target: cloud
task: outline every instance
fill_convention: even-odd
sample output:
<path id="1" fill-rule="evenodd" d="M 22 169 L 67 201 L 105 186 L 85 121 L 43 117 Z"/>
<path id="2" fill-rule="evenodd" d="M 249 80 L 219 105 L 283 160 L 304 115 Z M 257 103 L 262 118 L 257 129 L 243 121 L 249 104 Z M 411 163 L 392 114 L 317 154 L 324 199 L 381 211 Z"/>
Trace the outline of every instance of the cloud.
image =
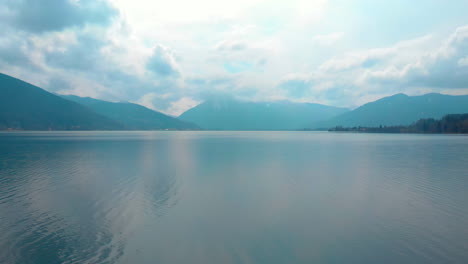
<path id="1" fill-rule="evenodd" d="M 149 93 L 142 96 L 139 100 L 135 101 L 135 103 L 139 104 L 151 109 L 158 111 L 164 111 L 164 113 L 174 116 L 178 116 L 187 110 L 201 103 L 200 101 L 197 101 L 189 97 L 180 97 L 174 94 L 169 93 L 161 94 L 153 93 Z"/>
<path id="2" fill-rule="evenodd" d="M 468 88 L 468 68 L 459 66 L 461 61 L 463 65 L 464 58 L 468 53 L 468 26 L 457 28 L 453 34 L 446 40 L 442 44 L 439 48 L 434 51 L 426 53 L 418 59 L 414 61 L 398 67 L 389 66 L 382 70 L 369 73 L 366 78 L 374 82 L 402 83 L 411 86 L 422 86 L 439 89 L 446 88 L 454 89 L 463 88 Z"/>
<path id="3" fill-rule="evenodd" d="M 8 37 L 0 37 L 0 61 L 3 61 L 4 63 L 8 63 L 12 65 L 17 64 L 25 64 L 30 60 L 25 53 L 27 49 L 26 44 L 21 36 L 17 35 L 11 35 Z"/>
<path id="4" fill-rule="evenodd" d="M 162 93 L 177 85 L 159 76 L 153 76 L 146 74 L 146 63 L 153 54 L 152 49 L 146 47 L 139 41 L 131 41 L 127 38 L 132 34 L 125 28 L 115 23 L 112 27 L 88 26 L 71 30 L 37 34 L 11 30 L 7 38 L 0 37 L 0 72 L 12 75 L 54 92 L 94 97 L 100 99 L 116 101 L 127 100 L 134 100 L 151 91 L 158 91 Z"/>
<path id="5" fill-rule="evenodd" d="M 154 48 L 152 56 L 149 59 L 147 65 L 147 69 L 152 72 L 160 76 L 179 76 L 180 74 L 174 53 L 168 48 L 159 44 Z"/>
<path id="6" fill-rule="evenodd" d="M 233 61 L 231 62 L 226 62 L 224 65 L 224 67 L 227 72 L 235 74 L 251 70 L 254 66 L 254 65 L 248 62 L 242 61 Z"/>
<path id="7" fill-rule="evenodd" d="M 95 70 L 102 61 L 100 50 L 107 44 L 106 39 L 97 33 L 87 32 L 74 32 L 65 37 L 62 41 L 67 43 L 61 48 L 55 48 L 52 50 L 45 50 L 45 59 L 47 64 L 52 67 L 64 69 L 87 71 L 85 70 Z M 50 40 L 43 44 L 49 47 L 55 47 L 61 44 L 56 40 Z"/>
<path id="8" fill-rule="evenodd" d="M 151 109 L 156 110 L 158 109 L 154 106 L 155 101 L 162 99 L 163 100 L 170 98 L 170 94 L 161 94 L 161 95 L 151 92 L 152 93 L 148 93 L 142 96 L 139 100 L 135 101 L 135 103 L 139 104 Z"/>
<path id="9" fill-rule="evenodd" d="M 287 23 L 297 22 L 292 14 L 304 1 L 292 1 L 293 10 L 282 8 L 289 5 L 261 0 L 242 0 L 233 4 L 210 0 L 189 4 L 190 8 L 180 11 L 181 1 L 166 3 L 157 2 L 114 0 L 110 1 L 98 0 L 46 0 L 41 2 L 32 0 L 7 0 L 6 4 L 0 5 L 0 14 L 6 19 L 0 22 L 0 27 L 5 33 L 0 39 L 0 71 L 21 78 L 51 91 L 116 101 L 139 101 L 156 109 L 175 113 L 194 102 L 199 102 L 216 93 L 234 94 L 246 97 L 257 96 L 257 89 L 265 89 L 268 82 L 273 85 L 274 81 L 264 77 L 269 73 L 264 71 L 276 61 L 271 57 L 280 50 L 279 39 L 264 36 L 279 32 Z M 308 8 L 316 13 L 315 4 L 307 4 Z M 272 23 L 280 15 L 279 23 Z M 320 7 L 325 2 L 320 0 Z M 211 47 L 216 47 L 215 53 Z M 258 74 L 265 75 L 259 78 Z"/>
<path id="10" fill-rule="evenodd" d="M 239 41 L 230 41 L 226 40 L 221 42 L 216 45 L 215 49 L 219 51 L 237 51 L 244 50 L 247 48 L 247 44 L 245 42 Z"/>
<path id="11" fill-rule="evenodd" d="M 460 27 L 454 32 L 444 33 L 442 28 L 434 25 L 444 22 L 447 27 L 466 24 L 466 17 L 462 11 L 459 15 L 449 11 L 450 21 L 441 18 L 429 26 L 416 23 L 390 32 L 388 28 L 394 28 L 395 18 L 388 15 L 388 4 L 382 4 L 382 10 L 373 5 L 372 22 L 358 11 L 366 5 L 363 0 L 352 4 L 323 0 L 294 0 L 290 1 L 258 0 L 223 1 L 215 0 L 188 1 L 104 0 L 4 0 L 0 6 L 0 72 L 6 73 L 53 91 L 96 97 L 103 100 L 139 102 L 154 109 L 173 114 L 217 94 L 223 94 L 249 100 L 287 100 L 325 103 L 340 106 L 354 106 L 372 99 L 400 92 L 412 94 L 440 91 L 459 94 L 467 89 L 468 64 L 467 27 Z M 466 10 L 465 5 L 451 3 L 437 4 L 438 9 L 449 6 L 455 10 Z M 411 2 L 400 1 L 397 6 L 403 17 Z"/>
<path id="12" fill-rule="evenodd" d="M 320 70 L 325 71 L 333 71 L 337 72 L 357 69 L 362 68 L 374 68 L 385 64 L 400 65 L 405 64 L 412 60 L 419 58 L 427 53 L 427 44 L 432 42 L 432 35 L 427 35 L 422 37 L 410 40 L 401 41 L 391 46 L 382 48 L 375 48 L 362 51 L 348 53 L 343 56 L 336 56 L 326 61 L 320 66 Z"/>
<path id="13" fill-rule="evenodd" d="M 167 113 L 172 115 L 174 116 L 178 116 L 189 109 L 190 109 L 200 104 L 201 102 L 188 97 L 183 97 L 178 100 L 171 103 L 170 107 L 166 110 Z"/>
<path id="14" fill-rule="evenodd" d="M 343 38 L 344 34 L 343 32 L 337 32 L 328 34 L 324 35 L 316 35 L 314 38 L 315 41 L 321 45 L 325 46 L 329 46 L 334 44 L 338 41 Z"/>
<path id="15" fill-rule="evenodd" d="M 327 102 L 331 104 L 346 106 L 355 106 L 369 100 L 401 92 L 412 94 L 443 91 L 447 93 L 457 93 L 454 89 L 468 89 L 468 67 L 464 66 L 468 52 L 468 25 L 457 29 L 437 46 L 434 46 L 434 38 L 430 35 L 416 39 L 399 42 L 392 46 L 355 52 L 335 57 L 324 62 L 314 71 L 298 74 L 291 74 L 278 83 L 278 87 L 284 91 L 290 98 L 302 98 L 307 97 L 316 101 Z"/>
<path id="16" fill-rule="evenodd" d="M 297 98 L 301 98 L 307 96 L 310 91 L 312 90 L 313 84 L 313 80 L 310 78 L 306 78 L 299 76 L 289 76 L 284 80 L 280 83 L 279 88 L 285 91 L 287 96 L 290 97 L 297 99 Z"/>
<path id="17" fill-rule="evenodd" d="M 35 32 L 60 31 L 66 28 L 73 27 L 80 27 L 89 24 L 95 24 L 106 25 L 118 14 L 117 10 L 106 1 L 102 0 L 46 0 L 6 0 L 6 7 L 8 11 L 6 19 L 17 28 L 23 30 L 31 32 Z"/>
<path id="18" fill-rule="evenodd" d="M 467 57 L 459 59 L 458 64 L 458 66 L 463 67 L 464 67 L 468 66 L 468 55 Z"/>

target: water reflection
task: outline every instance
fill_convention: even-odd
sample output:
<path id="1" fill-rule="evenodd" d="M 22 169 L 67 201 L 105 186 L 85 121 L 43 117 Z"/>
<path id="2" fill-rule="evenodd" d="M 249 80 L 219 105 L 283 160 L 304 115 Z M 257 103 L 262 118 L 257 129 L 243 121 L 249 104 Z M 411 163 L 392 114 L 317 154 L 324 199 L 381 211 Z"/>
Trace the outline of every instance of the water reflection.
<path id="1" fill-rule="evenodd" d="M 94 263 L 107 262 L 114 263 L 123 255 L 126 241 L 143 221 L 144 215 L 151 214 L 159 216 L 177 199 L 170 199 L 177 194 L 175 175 L 172 170 L 174 164 L 167 163 L 168 141 L 152 140 L 126 140 L 115 142 L 106 140 L 84 139 L 75 140 L 71 137 L 49 140 L 42 138 L 32 142 L 29 137 L 24 140 L 3 140 L 1 150 L 0 212 L 1 218 L 0 263 Z"/>
<path id="2" fill-rule="evenodd" d="M 377 135 L 282 132 L 69 132 L 65 133 L 0 133 L 0 263 L 299 263 L 461 263 L 468 258 L 468 199 L 466 195 L 468 154 L 466 137 L 417 135 Z"/>

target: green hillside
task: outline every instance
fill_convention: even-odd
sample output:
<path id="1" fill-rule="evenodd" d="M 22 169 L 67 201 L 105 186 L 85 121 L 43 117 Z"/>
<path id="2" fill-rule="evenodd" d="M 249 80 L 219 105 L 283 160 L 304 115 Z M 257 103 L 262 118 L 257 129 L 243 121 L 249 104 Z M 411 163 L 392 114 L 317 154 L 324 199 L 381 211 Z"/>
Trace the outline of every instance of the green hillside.
<path id="1" fill-rule="evenodd" d="M 199 129 L 197 125 L 187 122 L 185 122 L 150 109 L 140 105 L 126 102 L 121 102 L 117 103 L 104 101 L 86 97 L 86 98 L 70 95 L 66 96 L 61 96 L 64 98 L 86 106 L 99 114 L 114 120 L 120 123 L 128 130 L 160 130 L 165 129 L 186 130 Z"/>
<path id="2" fill-rule="evenodd" d="M 121 124 L 106 117 L 100 115 L 81 105 L 62 98 L 33 85 L 4 74 L 0 74 L 0 130 L 12 129 L 19 130 L 115 130 L 124 128 Z"/>

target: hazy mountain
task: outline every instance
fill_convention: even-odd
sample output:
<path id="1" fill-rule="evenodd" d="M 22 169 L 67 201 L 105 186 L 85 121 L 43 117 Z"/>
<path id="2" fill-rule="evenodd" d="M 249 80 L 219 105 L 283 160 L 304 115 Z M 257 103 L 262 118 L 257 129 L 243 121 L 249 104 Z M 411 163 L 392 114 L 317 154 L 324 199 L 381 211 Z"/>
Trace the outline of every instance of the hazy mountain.
<path id="1" fill-rule="evenodd" d="M 409 125 L 420 119 L 427 118 L 434 118 L 439 119 L 448 114 L 468 113 L 468 96 L 454 96 L 432 93 L 420 96 L 408 96 L 404 94 L 397 94 L 393 96 L 387 97 L 381 99 L 364 105 L 352 111 L 342 114 L 324 122 L 316 122 L 311 125 L 312 128 L 329 128 L 338 126 L 351 127 L 360 126 L 375 127 L 382 125 L 386 126 Z"/>
<path id="2" fill-rule="evenodd" d="M 117 103 L 99 100 L 87 97 L 87 98 L 70 95 L 61 97 L 83 105 L 91 109 L 101 115 L 117 121 L 123 125 L 125 129 L 132 130 L 149 130 L 172 129 L 182 130 L 189 129 L 198 129 L 197 125 L 179 120 L 177 118 L 171 117 L 156 111 L 152 110 L 140 105 L 127 102 L 119 102 Z"/>
<path id="3" fill-rule="evenodd" d="M 304 103 L 280 102 L 246 102 L 237 100 L 230 98 L 216 98 L 218 99 L 209 100 L 183 113 L 179 118 L 186 121 L 193 122 L 205 129 L 216 130 L 289 130 L 300 129 L 305 127 L 312 122 L 333 117 L 347 111 L 347 109 L 328 106 L 318 104 Z"/>
<path id="4" fill-rule="evenodd" d="M 20 80 L 4 74 L 0 74 L 0 130 L 8 129 L 41 130 L 108 130 L 123 129 L 122 125 L 106 117 L 102 116 L 83 106 L 50 93 L 40 88 Z"/>
<path id="5" fill-rule="evenodd" d="M 452 96 L 433 93 L 420 96 L 410 96 L 399 94 L 368 103 L 352 111 L 346 109 L 317 104 L 284 102 L 249 102 L 241 101 L 230 98 L 218 98 L 207 101 L 185 112 L 177 119 L 139 105 L 127 102 L 115 103 L 89 98 L 83 98 L 75 96 L 57 96 L 35 86 L 4 74 L 0 74 L 0 129 L 49 130 L 114 130 L 127 129 L 131 130 L 192 129 L 203 128 L 213 130 L 291 130 L 309 127 L 314 128 L 329 128 L 339 126 L 349 127 L 362 126 L 368 127 L 409 125 L 417 120 L 425 118 L 434 118 L 438 119 L 448 114 L 468 113 L 468 95 L 462 96 Z"/>

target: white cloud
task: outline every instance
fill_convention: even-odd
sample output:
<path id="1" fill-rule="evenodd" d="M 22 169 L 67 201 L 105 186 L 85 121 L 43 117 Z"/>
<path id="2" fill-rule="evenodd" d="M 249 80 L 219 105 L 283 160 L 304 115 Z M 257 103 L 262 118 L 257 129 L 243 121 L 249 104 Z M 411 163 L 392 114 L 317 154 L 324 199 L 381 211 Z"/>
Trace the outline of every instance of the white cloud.
<path id="1" fill-rule="evenodd" d="M 355 52 L 341 56 L 337 56 L 323 63 L 317 70 L 306 73 L 290 75 L 281 81 L 279 87 L 283 88 L 292 98 L 309 98 L 313 101 L 324 101 L 335 105 L 356 106 L 368 100 L 376 99 L 380 97 L 402 92 L 410 94 L 417 94 L 431 92 L 439 92 L 460 94 L 453 89 L 459 89 L 466 91 L 468 87 L 468 68 L 459 66 L 464 65 L 468 48 L 468 26 L 457 28 L 454 32 L 438 45 L 434 45 L 434 37 L 429 35 L 421 38 L 399 42 L 392 46 Z"/>
<path id="2" fill-rule="evenodd" d="M 343 56 L 337 56 L 327 61 L 320 66 L 320 69 L 324 71 L 336 71 L 351 70 L 355 68 L 371 68 L 382 62 L 387 64 L 390 63 L 393 65 L 402 65 L 406 64 L 427 54 L 427 51 L 433 42 L 433 38 L 430 34 L 416 39 L 402 41 L 388 47 L 370 49 L 362 51 L 354 52 L 349 53 Z"/>
<path id="3" fill-rule="evenodd" d="M 183 97 L 178 100 L 171 103 L 170 107 L 166 110 L 167 113 L 174 116 L 178 116 L 189 109 L 194 107 L 201 103 L 202 102 L 194 100 L 191 98 L 187 97 Z"/>
<path id="4" fill-rule="evenodd" d="M 405 84 L 410 88 L 415 86 L 424 87 L 431 87 L 435 89 L 450 88 L 455 89 L 464 88 L 468 88 L 468 68 L 460 67 L 460 61 L 462 61 L 468 52 L 468 26 L 464 26 L 456 29 L 454 33 L 450 35 L 448 39 L 443 42 L 440 47 L 432 51 L 427 51 L 421 56 L 413 61 L 407 63 L 398 67 L 391 65 L 387 66 L 384 70 L 372 72 L 367 76 L 373 81 L 387 81 L 398 83 Z"/>
<path id="5" fill-rule="evenodd" d="M 467 67 L 468 65 L 468 55 L 467 57 L 459 59 L 458 64 L 458 66 L 463 67 Z"/>
<path id="6" fill-rule="evenodd" d="M 139 104 L 151 109 L 158 111 L 163 111 L 168 114 L 174 116 L 178 116 L 187 110 L 201 103 L 201 102 L 189 97 L 182 97 L 175 100 L 169 100 L 174 98 L 174 95 L 168 93 L 164 94 L 148 93 L 143 96 L 137 101 L 135 103 Z M 168 105 L 163 109 L 161 109 L 157 106 L 160 105 L 161 101 L 169 101 Z"/>
<path id="7" fill-rule="evenodd" d="M 215 49 L 219 51 L 238 51 L 243 50 L 247 48 L 247 44 L 245 42 L 241 41 L 231 40 L 232 41 L 227 40 L 223 40 L 225 41 L 222 41 L 216 45 Z"/>
<path id="8" fill-rule="evenodd" d="M 443 91 L 447 93 L 459 93 L 467 88 L 468 52 L 468 27 L 460 27 L 442 42 L 443 34 L 430 28 L 416 33 L 403 28 L 398 32 L 386 33 L 385 23 L 380 23 L 382 34 L 378 36 L 373 26 L 356 18 L 361 14 L 349 6 L 363 7 L 356 3 L 337 6 L 336 2 L 324 0 L 251 0 L 229 1 L 225 0 L 175 1 L 115 0 L 83 1 L 81 6 L 88 7 L 90 14 L 73 8 L 78 6 L 62 3 L 73 16 L 73 21 L 62 21 L 64 16 L 53 15 L 58 10 L 34 10 L 36 17 L 49 13 L 55 18 L 44 22 L 39 29 L 12 21 L 17 14 L 9 7 L 13 0 L 7 0 L 9 5 L 0 5 L 0 14 L 6 17 L 0 23 L 0 70 L 51 90 L 116 101 L 136 101 L 151 108 L 175 114 L 216 94 L 224 93 L 252 100 L 289 100 L 327 103 L 342 106 L 352 106 L 373 98 L 398 92 L 417 93 L 432 91 Z M 89 17 L 94 13 L 99 19 Z M 367 30 L 374 33 L 361 34 Z"/>
<path id="9" fill-rule="evenodd" d="M 153 101 L 159 98 L 164 99 L 166 99 L 171 95 L 167 94 L 163 94 L 159 95 L 155 93 L 148 93 L 144 95 L 137 101 L 134 102 L 138 104 L 139 104 L 151 109 L 156 110 L 155 105 L 154 107 Z"/>
<path id="10" fill-rule="evenodd" d="M 314 38 L 315 41 L 321 45 L 326 46 L 332 45 L 336 43 L 338 41 L 343 38 L 344 34 L 343 32 L 337 32 L 328 34 L 322 35 L 316 35 Z"/>

